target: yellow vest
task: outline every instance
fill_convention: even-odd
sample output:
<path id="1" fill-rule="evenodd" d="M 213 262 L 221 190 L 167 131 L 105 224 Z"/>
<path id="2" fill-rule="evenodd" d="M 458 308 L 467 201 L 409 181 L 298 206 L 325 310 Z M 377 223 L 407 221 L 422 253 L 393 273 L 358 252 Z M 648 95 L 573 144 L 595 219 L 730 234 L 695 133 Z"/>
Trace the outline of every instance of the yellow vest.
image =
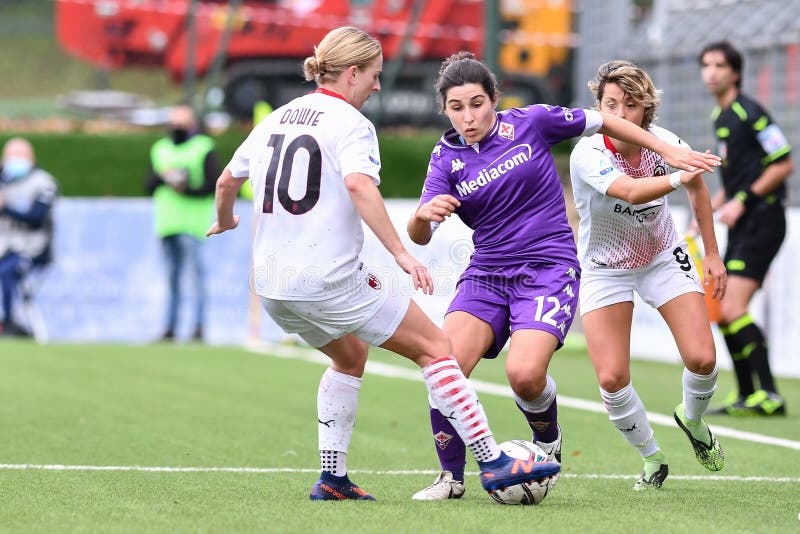
<path id="1" fill-rule="evenodd" d="M 206 231 L 213 221 L 214 197 L 210 195 L 202 197 L 190 196 L 178 192 L 166 184 L 160 184 L 153 193 L 155 232 L 161 237 L 179 234 L 189 234 L 199 239 L 204 238 Z M 176 146 L 170 138 L 162 138 L 154 144 L 151 150 L 151 160 L 153 168 L 157 174 L 162 175 L 171 169 L 179 168 L 188 170 L 188 186 L 193 189 L 201 186 L 205 179 L 203 166 L 206 156 L 214 147 L 214 140 L 205 135 L 196 135 Z"/>

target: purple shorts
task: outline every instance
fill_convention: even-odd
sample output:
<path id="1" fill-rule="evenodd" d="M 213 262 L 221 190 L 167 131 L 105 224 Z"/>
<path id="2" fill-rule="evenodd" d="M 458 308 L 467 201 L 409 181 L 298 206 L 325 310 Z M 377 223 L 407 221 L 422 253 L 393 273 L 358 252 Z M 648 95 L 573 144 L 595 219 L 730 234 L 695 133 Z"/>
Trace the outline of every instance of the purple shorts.
<path id="1" fill-rule="evenodd" d="M 531 263 L 511 267 L 497 268 L 470 265 L 461 276 L 456 288 L 456 294 L 449 307 L 447 312 L 464 311 L 486 322 L 492 327 L 495 337 L 494 345 L 484 354 L 483 358 L 495 358 L 504 347 L 512 332 L 521 329 L 545 330 L 558 338 L 560 348 L 577 312 L 580 269 L 553 263 Z"/>

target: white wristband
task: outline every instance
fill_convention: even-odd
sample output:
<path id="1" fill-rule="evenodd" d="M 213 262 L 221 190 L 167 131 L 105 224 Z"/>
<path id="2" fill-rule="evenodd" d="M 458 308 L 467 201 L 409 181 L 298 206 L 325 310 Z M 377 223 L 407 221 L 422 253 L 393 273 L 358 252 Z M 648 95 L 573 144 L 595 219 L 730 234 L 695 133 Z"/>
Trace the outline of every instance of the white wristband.
<path id="1" fill-rule="evenodd" d="M 682 184 L 681 179 L 681 175 L 682 171 L 677 171 L 669 174 L 669 182 L 673 189 L 678 189 Z"/>

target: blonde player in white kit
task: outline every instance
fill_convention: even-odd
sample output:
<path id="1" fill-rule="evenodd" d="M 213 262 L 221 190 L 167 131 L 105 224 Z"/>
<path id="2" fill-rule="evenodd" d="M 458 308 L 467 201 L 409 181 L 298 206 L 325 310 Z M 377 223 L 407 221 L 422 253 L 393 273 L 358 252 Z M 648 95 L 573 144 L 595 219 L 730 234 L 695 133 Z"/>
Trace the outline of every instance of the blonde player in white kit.
<path id="1" fill-rule="evenodd" d="M 705 247 L 705 279 L 714 281 L 714 298 L 723 298 L 727 275 L 715 239 L 709 194 L 699 170 L 695 172 L 673 171 L 657 153 L 598 134 L 579 141 L 570 156 L 570 171 L 575 201 L 580 217 L 578 245 L 582 271 L 579 304 L 590 357 L 595 368 L 603 401 L 613 424 L 644 459 L 643 473 L 632 489 L 660 488 L 669 471 L 664 454 L 658 446 L 642 403 L 630 380 L 630 337 L 633 309 L 633 292 L 659 311 L 671 330 L 685 366 L 683 373 L 683 401 L 675 410 L 675 420 L 688 436 L 699 462 L 711 471 L 719 471 L 725 462 L 722 449 L 702 418 L 716 387 L 717 371 L 714 343 L 703 298 L 703 289 L 684 242 L 678 237 L 665 195 L 685 184 Z M 596 80 L 589 83 L 599 110 L 625 118 L 672 144 L 684 144 L 676 135 L 653 124 L 659 101 L 658 93 L 646 72 L 627 61 L 613 61 L 599 67 Z"/>
<path id="2" fill-rule="evenodd" d="M 520 464 L 500 451 L 475 393 L 453 357 L 450 340 L 409 297 L 398 294 L 398 284 L 388 283 L 369 271 L 359 258 L 363 243 L 362 218 L 403 270 L 412 277 L 414 288 L 432 294 L 432 281 L 427 268 L 408 253 L 390 221 L 378 189 L 380 164 L 377 136 L 373 125 L 358 111 L 371 94 L 380 90 L 382 54 L 379 42 L 357 28 L 345 27 L 331 30 L 304 62 L 306 80 L 316 80 L 318 89 L 279 108 L 257 125 L 235 154 L 218 180 L 216 191 L 217 219 L 207 235 L 222 233 L 238 226 L 239 217 L 233 214 L 234 200 L 245 178 L 252 179 L 257 226 L 253 249 L 253 287 L 270 316 L 287 332 L 297 334 L 333 360 L 320 382 L 318 393 L 318 432 L 322 474 L 310 493 L 311 500 L 375 500 L 347 477 L 346 458 L 355 420 L 359 389 L 370 345 L 380 346 L 414 360 L 422 369 L 428 391 L 441 410 L 455 414 L 457 431 L 469 446 L 479 464 L 483 486 L 488 491 L 549 476 L 561 470 L 557 463 Z"/>

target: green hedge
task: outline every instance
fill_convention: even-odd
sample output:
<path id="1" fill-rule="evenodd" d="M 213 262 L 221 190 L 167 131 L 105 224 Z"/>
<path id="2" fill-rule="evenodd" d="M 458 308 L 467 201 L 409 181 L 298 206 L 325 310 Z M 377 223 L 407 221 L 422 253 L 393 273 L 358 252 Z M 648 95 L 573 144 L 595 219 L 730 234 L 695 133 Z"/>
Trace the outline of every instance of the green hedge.
<path id="1" fill-rule="evenodd" d="M 148 168 L 148 157 L 151 145 L 163 134 L 159 130 L 139 133 L 98 135 L 77 133 L 24 134 L 34 145 L 38 164 L 56 177 L 61 187 L 62 196 L 84 197 L 101 196 L 144 196 L 144 182 Z M 388 198 L 417 198 L 420 193 L 431 151 L 442 132 L 430 130 L 385 133 L 380 135 L 382 162 L 382 194 Z M 218 154 L 223 165 L 229 161 L 234 151 L 247 135 L 248 131 L 236 129 L 216 137 Z M 557 160 L 562 168 L 569 146 L 565 144 L 556 147 Z M 0 143 L 4 143 L 12 134 L 0 134 Z"/>
<path id="2" fill-rule="evenodd" d="M 148 167 L 149 150 L 152 144 L 163 134 L 159 130 L 141 133 L 96 135 L 76 133 L 21 134 L 34 144 L 38 164 L 56 177 L 60 185 L 63 196 L 141 196 L 145 194 L 143 187 Z M 385 197 L 418 197 L 420 192 L 431 150 L 439 136 L 439 132 L 429 131 L 400 134 L 383 135 L 380 140 L 383 165 L 381 191 Z M 247 130 L 234 130 L 216 137 L 218 154 L 223 165 L 228 162 L 234 151 L 247 135 Z M 5 143 L 13 134 L 0 134 L 0 143 Z"/>

